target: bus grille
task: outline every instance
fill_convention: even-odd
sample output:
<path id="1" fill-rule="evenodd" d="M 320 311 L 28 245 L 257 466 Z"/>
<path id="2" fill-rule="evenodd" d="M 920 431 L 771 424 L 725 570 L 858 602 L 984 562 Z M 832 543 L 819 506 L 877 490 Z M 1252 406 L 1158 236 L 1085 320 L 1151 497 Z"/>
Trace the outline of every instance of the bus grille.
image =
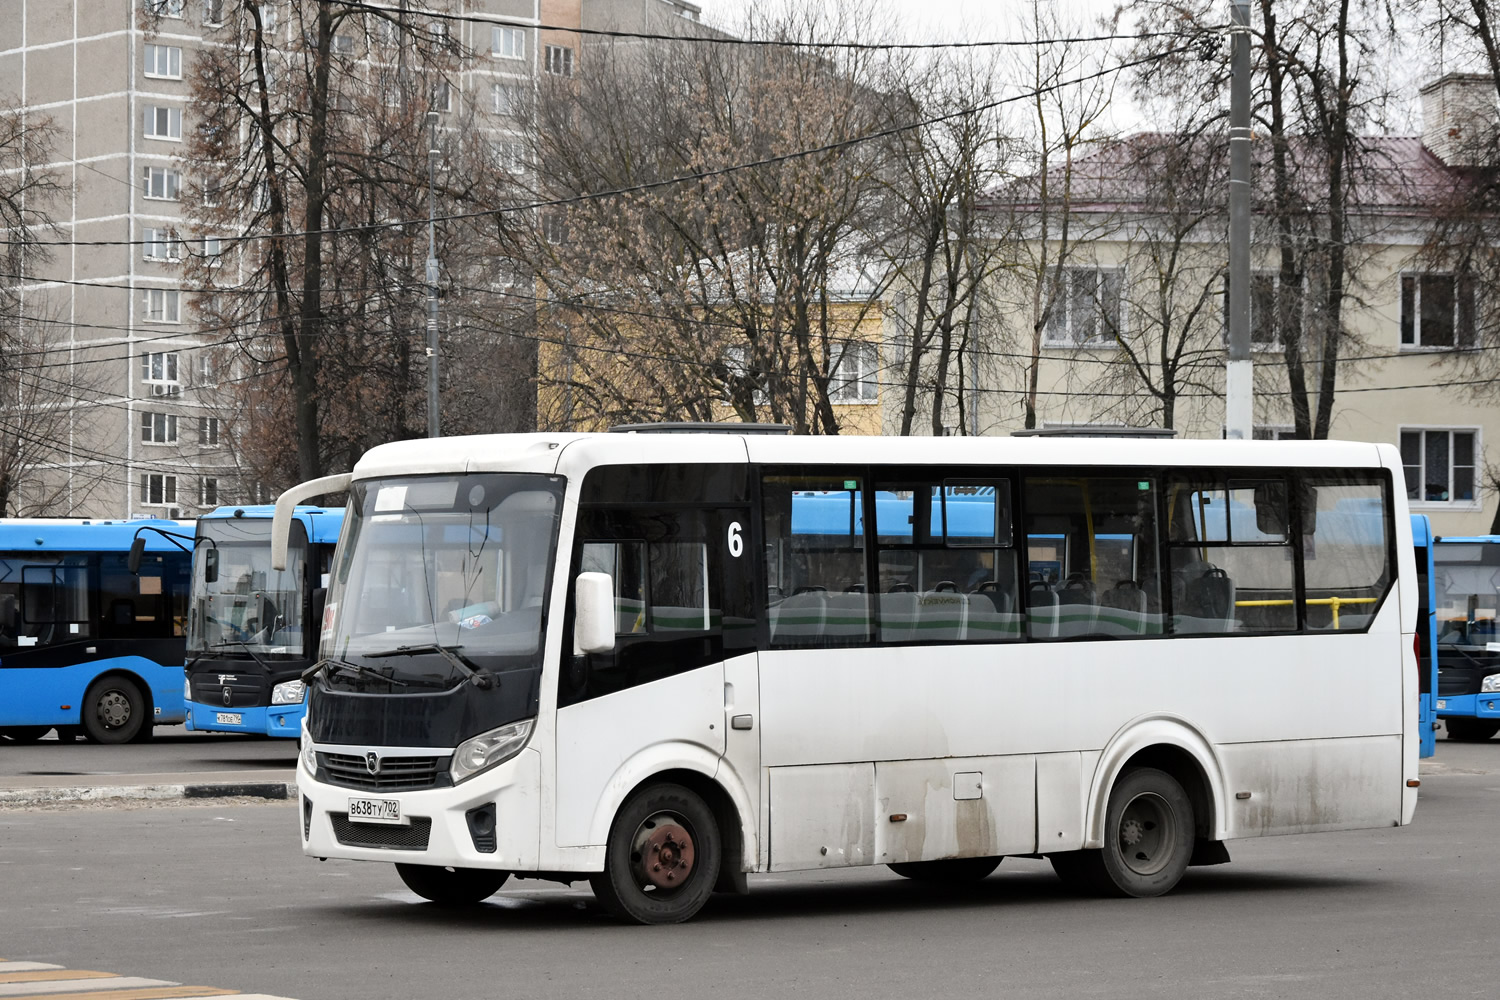
<path id="1" fill-rule="evenodd" d="M 447 770 L 449 757 L 381 757 L 378 773 L 371 774 L 363 756 L 325 752 L 319 752 L 317 756 L 325 782 L 338 786 L 357 789 L 389 791 L 418 790 L 449 785 L 451 781 Z"/>
<path id="2" fill-rule="evenodd" d="M 422 817 L 412 817 L 409 825 L 380 825 L 351 823 L 346 812 L 331 812 L 330 817 L 336 838 L 341 845 L 375 849 L 414 851 L 425 851 L 428 847 L 431 819 Z"/>

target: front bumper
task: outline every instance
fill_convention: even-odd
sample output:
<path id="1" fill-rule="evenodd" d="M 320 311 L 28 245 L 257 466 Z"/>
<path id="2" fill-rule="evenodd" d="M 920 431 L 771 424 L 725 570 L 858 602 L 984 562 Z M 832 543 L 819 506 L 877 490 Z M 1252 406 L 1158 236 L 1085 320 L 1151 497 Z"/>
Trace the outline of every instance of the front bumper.
<path id="1" fill-rule="evenodd" d="M 1500 692 L 1488 692 L 1488 693 L 1453 696 L 1440 696 L 1435 699 L 1436 713 L 1437 717 L 1472 717 L 1486 719 L 1500 719 Z"/>
<path id="2" fill-rule="evenodd" d="M 297 780 L 300 796 L 298 815 L 304 854 L 314 857 L 518 871 L 539 870 L 540 800 L 540 754 L 528 746 L 511 759 L 456 786 L 391 792 L 344 787 L 320 781 L 307 771 L 304 759 L 299 757 Z M 378 824 L 349 823 L 349 799 L 394 799 L 400 802 L 400 814 L 410 828 L 404 830 Z M 483 806 L 494 806 L 493 852 L 479 849 L 467 813 Z M 315 746 L 313 750 L 360 755 L 383 748 Z M 423 837 L 419 828 L 424 819 L 429 825 Z"/>
<path id="3" fill-rule="evenodd" d="M 302 721 L 306 713 L 306 703 L 280 706 L 253 706 L 225 708 L 188 701 L 186 705 L 187 711 L 186 728 L 192 731 L 250 733 L 275 737 L 298 738 L 301 732 Z"/>

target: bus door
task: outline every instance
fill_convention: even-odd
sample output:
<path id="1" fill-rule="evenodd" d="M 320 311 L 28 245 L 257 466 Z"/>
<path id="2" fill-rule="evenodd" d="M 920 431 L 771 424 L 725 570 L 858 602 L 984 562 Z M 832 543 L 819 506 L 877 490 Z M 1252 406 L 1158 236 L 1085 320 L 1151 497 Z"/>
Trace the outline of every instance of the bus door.
<path id="1" fill-rule="evenodd" d="M 571 594 L 558 698 L 556 775 L 557 845 L 561 847 L 603 843 L 606 799 L 665 766 L 695 766 L 714 774 L 726 754 L 752 802 L 757 801 L 758 721 L 752 563 L 748 509 L 651 503 L 625 507 L 585 505 L 580 510 L 569 579 L 585 571 L 610 575 L 615 595 L 616 644 L 609 652 L 572 655 Z"/>

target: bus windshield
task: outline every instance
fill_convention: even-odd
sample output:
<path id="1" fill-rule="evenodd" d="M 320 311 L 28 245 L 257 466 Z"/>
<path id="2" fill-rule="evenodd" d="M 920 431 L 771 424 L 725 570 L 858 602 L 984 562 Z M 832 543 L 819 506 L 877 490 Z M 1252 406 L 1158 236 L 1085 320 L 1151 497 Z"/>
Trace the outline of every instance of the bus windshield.
<path id="1" fill-rule="evenodd" d="M 539 665 L 546 595 L 558 530 L 562 480 L 533 474 L 474 474 L 461 476 L 429 476 L 369 481 L 353 485 L 346 528 L 325 613 L 321 654 L 404 683 L 439 686 L 460 680 L 444 652 L 487 670 Z"/>
<path id="2" fill-rule="evenodd" d="M 1484 648 L 1487 643 L 1500 641 L 1496 633 L 1497 608 L 1500 604 L 1500 542 L 1440 542 L 1433 547 L 1435 583 L 1435 606 L 1439 646 Z"/>
<path id="3" fill-rule="evenodd" d="M 304 656 L 303 620 L 306 543 L 303 533 L 294 529 L 285 571 L 271 568 L 271 520 L 264 518 L 215 518 L 199 521 L 199 537 L 211 540 L 200 545 L 193 562 L 192 603 L 187 645 L 190 656 L 213 651 L 242 651 L 256 655 Z"/>

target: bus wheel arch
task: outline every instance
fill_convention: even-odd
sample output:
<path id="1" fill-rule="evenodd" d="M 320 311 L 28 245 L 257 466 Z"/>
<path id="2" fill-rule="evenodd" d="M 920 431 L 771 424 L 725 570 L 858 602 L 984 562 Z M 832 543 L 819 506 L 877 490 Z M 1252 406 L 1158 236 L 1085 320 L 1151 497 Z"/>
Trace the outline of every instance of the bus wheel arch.
<path id="1" fill-rule="evenodd" d="M 104 672 L 90 682 L 80 702 L 79 725 L 91 743 L 120 744 L 150 740 L 153 722 L 153 703 L 149 684 L 137 673 L 122 668 Z"/>
<path id="2" fill-rule="evenodd" d="M 1187 794 L 1193 810 L 1196 836 L 1200 842 L 1222 841 L 1226 833 L 1222 769 L 1210 744 L 1199 732 L 1181 720 L 1171 717 L 1156 717 L 1134 722 L 1119 733 L 1102 754 L 1087 801 L 1085 847 L 1102 847 L 1109 797 L 1112 789 L 1129 771 L 1144 768 L 1156 769 L 1173 777 Z"/>

